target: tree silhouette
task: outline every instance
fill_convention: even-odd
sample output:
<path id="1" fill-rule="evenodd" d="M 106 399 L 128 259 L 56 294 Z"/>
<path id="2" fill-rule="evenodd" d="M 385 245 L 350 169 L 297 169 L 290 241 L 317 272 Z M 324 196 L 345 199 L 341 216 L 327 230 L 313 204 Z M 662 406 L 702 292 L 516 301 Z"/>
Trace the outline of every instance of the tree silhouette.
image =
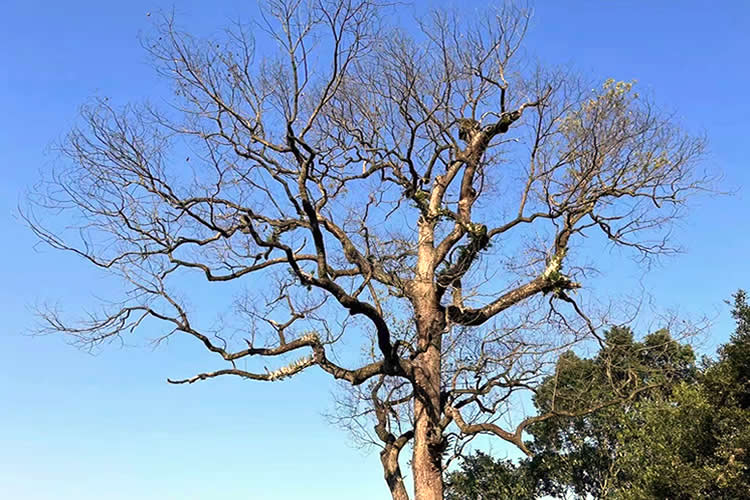
<path id="1" fill-rule="evenodd" d="M 61 148 L 70 161 L 49 175 L 23 214 L 38 236 L 55 248 L 71 251 L 123 278 L 128 287 L 122 301 L 80 323 L 70 323 L 54 310 L 42 311 L 47 331 L 65 332 L 90 347 L 160 321 L 168 335 L 190 335 L 228 366 L 170 382 L 182 385 L 227 374 L 269 383 L 315 367 L 352 386 L 340 417 L 380 446 L 384 475 L 394 499 L 407 499 L 398 455 L 409 444 L 416 499 L 441 499 L 443 465 L 477 434 L 492 434 L 528 452 L 521 434 L 538 415 L 503 426 L 500 417 L 518 418 L 518 392 L 532 390 L 554 365 L 559 352 L 595 335 L 609 319 L 605 310 L 593 315 L 581 299 L 585 291 L 585 253 L 574 244 L 587 235 L 646 257 L 672 252 L 668 228 L 691 194 L 705 188 L 707 180 L 693 170 L 704 143 L 681 132 L 670 117 L 661 115 L 627 83 L 609 80 L 594 91 L 572 75 L 531 66 L 519 51 L 529 22 L 527 11 L 508 4 L 484 16 L 463 16 L 435 10 L 413 29 L 388 25 L 376 0 L 269 0 L 258 25 L 238 25 L 213 40 L 200 40 L 178 30 L 171 18 L 163 19 L 156 37 L 145 44 L 160 73 L 174 84 L 172 107 L 135 104 L 120 108 L 103 99 L 83 108 L 82 125 L 71 132 Z M 187 301 L 191 289 L 180 280 L 198 272 L 209 286 L 222 282 L 251 282 L 253 289 L 236 300 L 236 319 L 246 322 L 242 333 L 199 326 Z M 337 342 L 344 336 L 362 339 L 366 359 L 354 366 L 337 360 Z M 49 209 L 72 215 L 71 231 L 55 229 Z M 256 54 L 254 34 L 274 42 L 277 52 Z M 374 433 L 361 425 L 372 417 Z"/>

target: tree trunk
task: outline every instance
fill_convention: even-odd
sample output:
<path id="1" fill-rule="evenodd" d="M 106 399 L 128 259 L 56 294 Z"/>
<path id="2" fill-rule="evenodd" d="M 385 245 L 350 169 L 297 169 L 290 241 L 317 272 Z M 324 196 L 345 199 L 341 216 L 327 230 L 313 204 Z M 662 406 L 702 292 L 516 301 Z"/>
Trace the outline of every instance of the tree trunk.
<path id="1" fill-rule="evenodd" d="M 414 405 L 415 423 L 412 467 L 414 480 L 415 500 L 443 500 L 442 459 L 444 444 L 440 422 L 442 413 L 440 396 L 441 392 L 441 337 L 445 323 L 444 313 L 434 301 L 426 300 L 422 307 L 417 307 L 417 318 L 418 344 L 421 352 L 415 361 L 415 401 Z"/>

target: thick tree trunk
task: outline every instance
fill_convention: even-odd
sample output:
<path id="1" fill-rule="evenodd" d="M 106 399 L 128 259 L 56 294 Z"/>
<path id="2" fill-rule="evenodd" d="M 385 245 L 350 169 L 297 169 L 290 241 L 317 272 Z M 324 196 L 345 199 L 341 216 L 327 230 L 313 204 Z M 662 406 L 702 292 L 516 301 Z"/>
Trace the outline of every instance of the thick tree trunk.
<path id="1" fill-rule="evenodd" d="M 443 500 L 443 490 L 441 464 L 441 459 L 439 455 L 437 457 L 429 451 L 430 446 L 425 444 L 423 439 L 421 444 L 415 441 L 414 450 L 413 465 L 415 496 L 415 500 Z"/>
<path id="2" fill-rule="evenodd" d="M 442 445 L 442 434 L 439 428 L 439 419 L 433 416 L 433 401 L 423 402 L 418 396 L 415 401 L 415 429 L 412 464 L 415 490 L 415 500 L 442 500 L 443 496 L 441 443 Z"/>
<path id="3" fill-rule="evenodd" d="M 417 309 L 417 328 L 419 339 L 418 344 L 421 352 L 416 360 L 414 373 L 415 383 L 415 422 L 412 465 L 415 491 L 415 500 L 443 500 L 442 463 L 443 439 L 440 421 L 442 413 L 440 396 L 441 390 L 441 337 L 445 324 L 444 313 L 434 300 L 425 300 Z"/>

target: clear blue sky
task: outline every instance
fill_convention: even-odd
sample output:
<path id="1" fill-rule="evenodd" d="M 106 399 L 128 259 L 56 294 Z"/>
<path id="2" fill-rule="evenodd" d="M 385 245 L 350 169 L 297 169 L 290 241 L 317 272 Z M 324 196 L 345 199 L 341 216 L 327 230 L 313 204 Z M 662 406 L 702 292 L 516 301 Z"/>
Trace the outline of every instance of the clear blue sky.
<path id="1" fill-rule="evenodd" d="M 194 343 L 173 342 L 152 351 L 142 339 L 123 349 L 113 346 L 95 357 L 77 350 L 58 338 L 33 338 L 19 334 L 33 324 L 29 306 L 39 301 L 61 301 L 72 311 L 94 303 L 92 297 L 116 290 L 116 284 L 94 272 L 74 257 L 34 247 L 34 240 L 14 214 L 23 190 L 38 178 L 38 172 L 57 161 L 47 148 L 74 123 L 78 106 L 92 95 L 106 95 L 121 103 L 151 95 L 159 85 L 136 38 L 151 25 L 146 13 L 172 8 L 172 2 L 135 0 L 125 2 L 5 0 L 0 18 L 0 172 L 0 263 L 0 422 L 0 498 L 33 500 L 146 499 L 387 499 L 377 453 L 366 454 L 352 446 L 346 433 L 330 425 L 321 414 L 331 408 L 332 383 L 316 372 L 278 384 L 255 384 L 227 378 L 189 386 L 169 386 L 167 376 L 183 376 L 205 367 L 206 357 Z M 750 167 L 748 157 L 750 7 L 748 1 L 537 1 L 527 48 L 545 61 L 571 66 L 594 78 L 636 79 L 663 107 L 673 110 L 690 130 L 707 133 L 711 145 L 707 165 L 724 172 L 723 188 L 738 191 L 733 197 L 703 197 L 675 234 L 688 253 L 665 261 L 643 278 L 643 284 L 661 307 L 717 317 L 707 349 L 726 339 L 732 325 L 723 302 L 737 288 L 750 287 L 749 236 Z M 196 1 L 177 2 L 178 21 L 188 29 L 208 34 L 239 16 L 247 18 L 246 2 Z M 612 289 L 634 287 L 637 275 L 613 271 Z M 422 1 L 413 10 L 420 13 L 432 2 Z M 472 1 L 455 2 L 465 8 Z"/>

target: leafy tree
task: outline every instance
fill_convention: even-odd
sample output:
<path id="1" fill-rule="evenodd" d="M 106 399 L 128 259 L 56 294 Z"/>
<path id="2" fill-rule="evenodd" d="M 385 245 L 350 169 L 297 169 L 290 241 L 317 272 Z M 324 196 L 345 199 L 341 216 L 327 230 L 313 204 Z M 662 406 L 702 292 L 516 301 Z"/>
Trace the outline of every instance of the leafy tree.
<path id="1" fill-rule="evenodd" d="M 718 406 L 735 406 L 744 410 L 750 408 L 750 307 L 747 303 L 747 295 L 745 291 L 741 290 L 734 295 L 734 300 L 732 314 L 736 321 L 737 325 L 728 343 L 720 347 L 718 362 L 709 367 L 705 383 L 713 397 L 713 402 Z"/>
<path id="2" fill-rule="evenodd" d="M 40 239 L 123 278 L 125 294 L 79 324 L 56 310 L 42 311 L 46 331 L 67 333 L 88 348 L 161 324 L 160 339 L 179 334 L 193 339 L 227 366 L 170 381 L 182 385 L 226 375 L 270 383 L 316 368 L 351 387 L 341 419 L 370 419 L 349 426 L 380 447 L 384 476 L 394 499 L 408 499 L 398 457 L 409 446 L 416 499 L 443 499 L 443 462 L 477 434 L 491 434 L 531 454 L 522 437 L 528 426 L 559 414 L 583 414 L 608 403 L 603 388 L 592 406 L 548 397 L 540 402 L 547 414 L 524 419 L 517 410 L 518 394 L 538 384 L 560 352 L 595 335 L 600 325 L 614 320 L 595 313 L 586 294 L 582 238 L 629 249 L 643 257 L 671 252 L 669 227 L 691 195 L 705 188 L 707 180 L 694 169 L 705 147 L 635 92 L 631 83 L 610 80 L 593 88 L 574 76 L 533 66 L 520 57 L 529 14 L 507 3 L 495 14 L 462 17 L 438 10 L 410 29 L 390 25 L 378 0 L 270 0 L 264 3 L 262 29 L 239 25 L 213 40 L 201 40 L 180 31 L 166 18 L 146 46 L 160 74 L 174 84 L 173 106 L 162 108 L 146 104 L 118 107 L 105 98 L 83 108 L 82 122 L 60 147 L 69 161 L 46 177 L 24 215 Z M 206 324 L 188 299 L 198 276 L 206 287 L 238 294 L 219 325 Z M 612 366 L 615 399 L 628 399 L 649 381 L 623 367 Z M 343 338 L 362 343 L 362 360 L 342 355 L 337 343 Z M 580 369 L 600 381 L 608 368 L 584 365 Z M 508 413 L 519 419 L 505 427 L 497 420 Z M 276 48 L 256 55 L 255 46 Z M 577 363 L 565 357 L 558 366 Z"/>
<path id="3" fill-rule="evenodd" d="M 622 419 L 618 437 L 620 441 L 616 466 L 616 474 L 605 497 L 620 499 L 662 498 L 677 499 L 710 498 L 743 498 L 739 491 L 732 484 L 738 471 L 718 456 L 719 446 L 716 422 L 716 407 L 711 405 L 705 392 L 697 385 L 681 384 L 668 400 L 650 401 L 639 405 L 627 419 Z M 725 476 L 725 480 L 719 481 L 719 475 Z"/>
<path id="4" fill-rule="evenodd" d="M 636 342 L 630 329 L 615 327 L 606 332 L 603 346 L 593 359 L 582 359 L 571 352 L 561 357 L 556 372 L 541 385 L 535 396 L 535 404 L 542 415 L 548 414 L 547 408 L 552 406 L 572 412 L 598 404 L 602 405 L 600 411 L 574 418 L 548 418 L 533 424 L 528 430 L 535 440 L 530 447 L 536 456 L 530 464 L 543 484 L 541 489 L 548 494 L 559 495 L 570 490 L 580 496 L 603 496 L 611 487 L 616 476 L 621 443 L 619 434 L 624 420 L 629 419 L 639 401 L 647 401 L 669 393 L 676 381 L 693 379 L 696 373 L 692 349 L 673 340 L 667 331 L 661 330 L 645 337 L 642 342 Z M 628 399 L 623 405 L 612 405 L 607 403 L 620 399 Z"/>
<path id="5" fill-rule="evenodd" d="M 476 452 L 475 454 L 465 457 L 462 462 L 461 470 L 449 473 L 446 479 L 446 500 L 492 500 L 497 499 L 520 500 L 532 500 L 536 498 L 535 491 L 534 479 L 525 468 L 517 466 L 508 460 L 503 461 L 497 460 L 481 452 Z"/>
<path id="6" fill-rule="evenodd" d="M 750 371 L 750 309 L 747 304 L 745 291 L 735 293 L 733 312 L 737 326 L 728 343 L 720 347 L 717 361 L 708 363 L 697 383 L 678 385 L 670 397 L 641 404 L 631 418 L 622 421 L 620 467 L 622 474 L 614 498 L 632 499 L 643 498 L 668 498 L 681 499 L 704 498 L 747 498 L 750 487 L 750 409 L 750 387 L 747 382 Z"/>
<path id="7" fill-rule="evenodd" d="M 720 347 L 718 359 L 696 367 L 690 347 L 676 343 L 664 330 L 648 336 L 641 342 L 635 342 L 627 329 L 612 328 L 606 337 L 606 343 L 595 358 L 583 359 L 571 353 L 561 356 L 556 375 L 542 383 L 535 402 L 543 415 L 551 397 L 565 399 L 560 408 L 574 408 L 588 398 L 599 399 L 615 387 L 597 367 L 618 367 L 611 376 L 620 381 L 628 381 L 631 373 L 642 383 L 658 383 L 657 387 L 637 394 L 625 404 L 607 406 L 594 413 L 574 418 L 552 417 L 530 426 L 534 441 L 528 445 L 536 455 L 515 465 L 482 455 L 464 463 L 462 469 L 450 475 L 449 492 L 460 498 L 473 498 L 489 485 L 496 491 L 518 484 L 528 491 L 560 497 L 574 495 L 579 498 L 604 498 L 621 500 L 719 498 L 746 499 L 750 488 L 750 409 L 747 405 L 750 344 L 750 311 L 744 291 L 734 295 L 733 315 L 738 324 L 728 343 Z"/>

